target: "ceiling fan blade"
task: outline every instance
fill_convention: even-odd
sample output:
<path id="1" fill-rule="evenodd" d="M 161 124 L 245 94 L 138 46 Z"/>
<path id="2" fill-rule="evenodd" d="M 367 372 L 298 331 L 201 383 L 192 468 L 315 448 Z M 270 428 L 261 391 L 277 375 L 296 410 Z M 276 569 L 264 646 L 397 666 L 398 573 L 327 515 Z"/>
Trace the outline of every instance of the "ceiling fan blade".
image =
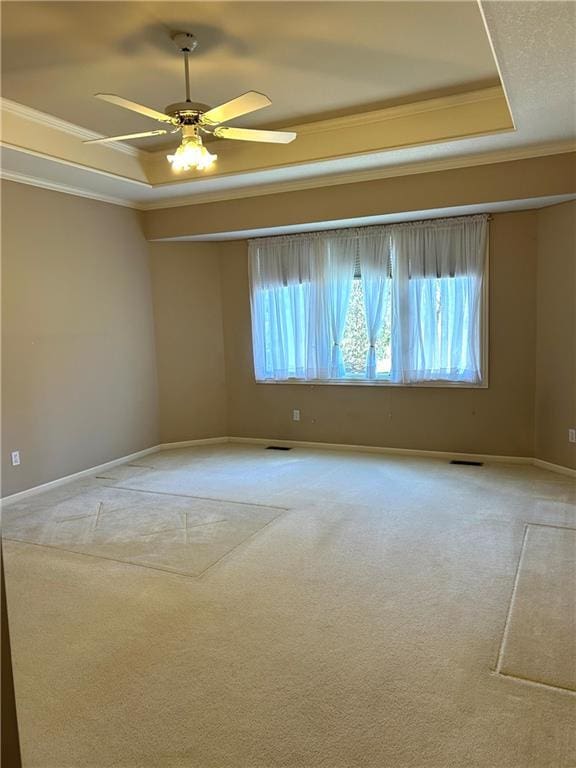
<path id="1" fill-rule="evenodd" d="M 97 93 L 95 97 L 108 102 L 143 115 L 158 121 L 174 124 L 177 122 L 170 116 L 153 109 L 113 94 L 107 94 Z"/>
<path id="2" fill-rule="evenodd" d="M 158 135 L 163 135 L 170 132 L 162 128 L 157 130 L 149 131 L 117 136 L 96 139 L 83 141 L 84 144 L 89 144 L 102 143 L 140 138 Z"/>
<path id="3" fill-rule="evenodd" d="M 214 125 L 226 122 L 261 109 L 270 105 L 271 101 L 268 97 L 258 92 L 250 91 L 234 99 L 212 109 L 202 115 L 201 122 Z"/>
<path id="4" fill-rule="evenodd" d="M 222 126 L 214 129 L 214 135 L 220 138 L 247 141 L 286 144 L 292 142 L 298 135 L 294 132 L 275 131 L 248 129 Z"/>

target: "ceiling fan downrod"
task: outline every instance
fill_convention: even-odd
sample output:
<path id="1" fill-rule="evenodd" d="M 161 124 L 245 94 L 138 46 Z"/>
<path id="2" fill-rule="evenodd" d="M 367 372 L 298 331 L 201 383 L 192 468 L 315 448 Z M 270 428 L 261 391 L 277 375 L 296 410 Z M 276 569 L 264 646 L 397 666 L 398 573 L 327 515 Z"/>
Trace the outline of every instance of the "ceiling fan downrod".
<path id="1" fill-rule="evenodd" d="M 172 34 L 172 39 L 184 57 L 185 82 L 186 96 L 186 102 L 190 102 L 190 89 L 189 66 L 189 55 L 198 47 L 198 40 L 192 33 L 184 32 L 176 32 Z"/>

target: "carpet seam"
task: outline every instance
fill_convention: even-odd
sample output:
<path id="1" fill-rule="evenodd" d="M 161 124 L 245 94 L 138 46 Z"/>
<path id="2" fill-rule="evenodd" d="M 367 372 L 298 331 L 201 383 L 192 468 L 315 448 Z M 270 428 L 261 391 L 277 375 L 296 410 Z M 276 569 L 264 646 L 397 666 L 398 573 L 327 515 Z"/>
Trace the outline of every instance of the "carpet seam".
<path id="1" fill-rule="evenodd" d="M 546 527 L 561 530 L 565 530 L 576 531 L 576 527 L 567 526 L 555 524 L 543 523 L 535 522 L 531 522 L 526 524 L 528 526 Z"/>
<path id="2" fill-rule="evenodd" d="M 190 574 L 177 570 L 135 562 L 130 560 L 121 560 L 104 555 L 100 555 L 72 550 L 51 544 L 47 544 L 29 541 L 29 540 L 2 536 L 2 540 L 8 541 L 65 552 L 73 555 L 77 555 L 120 564 L 157 571 L 163 573 L 169 573 L 189 579 L 197 580 L 218 563 L 259 533 L 265 528 L 289 510 L 283 510 L 261 528 L 254 532 L 227 551 L 219 558 L 197 574 Z"/>
<path id="3" fill-rule="evenodd" d="M 24 539 L 20 539 L 3 536 L 2 540 L 38 547 L 65 552 L 69 554 L 117 563 L 122 565 L 148 569 L 166 573 L 170 573 L 192 579 L 198 578 L 195 575 L 187 574 L 181 571 L 144 564 L 126 560 L 121 560 L 103 555 L 97 555 L 90 553 L 73 550 L 49 544 L 34 542 Z"/>
<path id="4" fill-rule="evenodd" d="M 506 642 L 508 637 L 511 618 L 518 586 L 520 576 L 521 566 L 526 549 L 526 545 L 528 537 L 528 532 L 530 527 L 543 527 L 558 530 L 563 530 L 576 531 L 575 527 L 536 522 L 525 523 L 521 550 L 517 565 L 514 583 L 511 595 L 499 652 L 496 667 L 494 671 L 498 676 L 508 678 L 520 682 L 576 696 L 576 690 L 565 686 L 556 685 L 531 678 L 521 676 L 516 674 L 501 672 Z"/>
<path id="5" fill-rule="evenodd" d="M 556 685 L 526 677 L 502 672 L 495 672 L 500 677 L 501 677 L 532 685 L 556 691 L 574 696 L 576 696 L 576 690 L 565 686 Z"/>
<path id="6" fill-rule="evenodd" d="M 510 597 L 500 645 L 495 668 L 495 672 L 499 674 L 501 670 L 506 642 L 509 632 L 511 617 L 520 576 L 521 566 L 525 552 L 528 535 L 529 523 L 525 523 L 521 547 L 516 568 L 515 575 Z"/>
<path id="7" fill-rule="evenodd" d="M 248 537 L 241 542 L 235 547 L 224 554 L 200 573 L 197 578 L 204 576 L 209 570 L 217 565 L 235 550 L 245 544 L 253 538 L 260 534 L 273 523 L 290 511 L 291 510 L 287 509 L 282 511 L 271 520 L 267 522 L 264 526 L 248 536 Z"/>
<path id="8" fill-rule="evenodd" d="M 102 487 L 133 492 L 153 494 L 169 496 L 174 496 L 180 498 L 198 499 L 205 501 L 226 503 L 246 506 L 272 509 L 279 510 L 283 512 L 290 511 L 293 507 L 282 507 L 277 505 L 246 502 L 226 499 L 189 495 L 190 494 L 181 494 L 158 491 L 145 490 L 131 487 L 100 485 L 96 487 Z"/>

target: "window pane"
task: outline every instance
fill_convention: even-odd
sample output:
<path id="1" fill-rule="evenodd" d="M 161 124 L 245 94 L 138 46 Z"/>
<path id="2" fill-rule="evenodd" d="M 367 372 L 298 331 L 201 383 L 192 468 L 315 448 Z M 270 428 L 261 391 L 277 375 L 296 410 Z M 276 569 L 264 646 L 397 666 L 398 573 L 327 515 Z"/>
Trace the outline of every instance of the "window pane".
<path id="1" fill-rule="evenodd" d="M 365 374 L 366 368 L 366 357 L 368 349 L 368 337 L 367 333 L 362 285 L 361 279 L 354 278 L 341 347 L 347 376 L 361 376 Z"/>
<path id="2" fill-rule="evenodd" d="M 363 378 L 366 374 L 366 362 L 369 345 L 365 312 L 363 287 L 361 278 L 355 278 L 353 284 L 341 347 L 346 368 L 346 377 L 359 377 Z M 386 304 L 387 310 L 383 325 L 376 342 L 377 375 L 388 376 L 391 369 L 391 312 L 390 291 L 391 281 L 386 281 L 387 300 Z"/>
<path id="3" fill-rule="evenodd" d="M 376 353 L 376 369 L 377 375 L 383 375 L 387 376 L 390 374 L 392 361 L 391 356 L 392 349 L 391 340 L 392 316 L 391 286 L 392 281 L 387 279 L 385 284 L 386 300 L 386 312 L 384 318 L 384 323 L 375 345 Z"/>

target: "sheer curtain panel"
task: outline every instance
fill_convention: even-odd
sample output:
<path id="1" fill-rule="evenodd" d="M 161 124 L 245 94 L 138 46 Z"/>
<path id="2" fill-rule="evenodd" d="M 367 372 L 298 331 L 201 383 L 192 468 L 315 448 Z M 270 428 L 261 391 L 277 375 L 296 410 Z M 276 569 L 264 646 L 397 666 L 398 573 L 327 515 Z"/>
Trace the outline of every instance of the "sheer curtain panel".
<path id="1" fill-rule="evenodd" d="M 345 235 L 322 238 L 323 247 L 321 252 L 322 278 L 320 286 L 320 295 L 324 313 L 323 322 L 318 323 L 318 349 L 324 351 L 328 348 L 330 354 L 321 355 L 320 373 L 322 378 L 337 379 L 345 377 L 346 373 L 341 347 L 342 339 L 354 276 L 356 248 L 356 238 Z"/>
<path id="2" fill-rule="evenodd" d="M 271 238 L 249 242 L 252 324 L 255 373 L 257 380 L 326 379 L 344 377 L 345 369 L 340 346 L 354 273 L 355 240 L 345 236 L 321 237 L 314 234 L 307 236 Z"/>
<path id="3" fill-rule="evenodd" d="M 369 347 L 368 347 L 365 378 L 371 380 L 376 379 L 376 343 L 378 336 L 382 329 L 387 309 L 388 294 L 387 283 L 391 278 L 391 242 L 389 230 L 383 229 L 367 237 L 363 238 L 359 244 L 359 261 L 361 277 L 363 284 L 364 304 Z"/>
<path id="4" fill-rule="evenodd" d="M 482 380 L 481 361 L 481 315 L 486 255 L 487 215 L 411 223 L 391 227 L 394 269 L 393 288 L 393 329 L 392 381 L 405 383 L 432 381 L 453 381 L 479 384 Z"/>

